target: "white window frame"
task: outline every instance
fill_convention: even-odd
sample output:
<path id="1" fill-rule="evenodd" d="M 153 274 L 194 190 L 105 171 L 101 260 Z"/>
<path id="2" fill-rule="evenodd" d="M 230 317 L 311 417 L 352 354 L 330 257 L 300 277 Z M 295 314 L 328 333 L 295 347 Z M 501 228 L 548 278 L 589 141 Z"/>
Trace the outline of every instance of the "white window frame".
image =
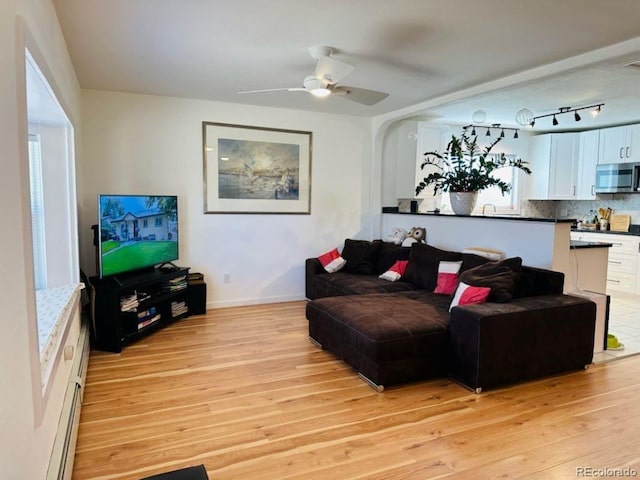
<path id="1" fill-rule="evenodd" d="M 27 307 L 29 342 L 29 351 L 35 427 L 43 422 L 51 393 L 57 384 L 58 372 L 68 368 L 62 361 L 62 351 L 71 332 L 79 333 L 79 293 L 82 286 L 79 280 L 79 262 L 77 224 L 77 205 L 75 185 L 75 158 L 73 125 L 55 93 L 59 91 L 51 80 L 53 77 L 32 36 L 19 17 L 16 27 L 24 43 L 18 42 L 16 53 L 20 60 L 17 81 L 19 87 L 18 96 L 24 103 L 24 109 L 19 110 L 19 122 L 29 126 L 23 130 L 24 146 L 24 175 L 26 198 L 25 221 L 30 228 L 41 228 L 40 218 L 32 225 L 31 198 L 31 181 L 29 167 L 29 148 L 30 134 L 39 135 L 41 151 L 40 171 L 42 186 L 44 231 L 34 245 L 32 234 L 24 240 L 30 243 L 25 264 L 33 266 L 32 288 L 27 287 L 27 294 L 33 296 L 33 303 Z M 45 342 L 40 340 L 38 320 L 42 315 L 41 293 L 48 293 L 52 287 L 56 296 L 56 309 L 47 311 L 45 317 L 55 319 L 50 335 Z M 43 120 L 38 116 L 38 98 L 40 94 L 49 95 L 54 99 L 60 122 Z M 38 84 L 40 92 L 28 90 L 35 85 L 35 79 L 41 80 Z M 44 255 L 36 252 L 44 244 Z M 38 267 L 32 264 L 41 262 L 45 265 Z M 48 107 L 42 106 L 39 111 L 45 112 Z M 44 257 L 36 260 L 36 254 Z"/>

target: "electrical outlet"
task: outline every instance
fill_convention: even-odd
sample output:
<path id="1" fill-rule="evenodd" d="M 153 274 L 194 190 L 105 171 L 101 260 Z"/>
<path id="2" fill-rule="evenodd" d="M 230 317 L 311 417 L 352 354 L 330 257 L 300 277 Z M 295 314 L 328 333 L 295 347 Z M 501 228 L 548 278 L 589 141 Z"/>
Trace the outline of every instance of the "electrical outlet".
<path id="1" fill-rule="evenodd" d="M 223 280 L 225 284 L 230 284 L 231 282 L 231 274 L 227 272 L 223 274 Z"/>

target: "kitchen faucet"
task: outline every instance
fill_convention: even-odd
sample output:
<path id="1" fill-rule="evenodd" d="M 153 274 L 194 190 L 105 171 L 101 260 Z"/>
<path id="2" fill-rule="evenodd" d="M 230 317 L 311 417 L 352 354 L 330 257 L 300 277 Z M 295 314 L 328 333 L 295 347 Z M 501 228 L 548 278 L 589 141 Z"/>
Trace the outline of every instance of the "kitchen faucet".
<path id="1" fill-rule="evenodd" d="M 482 208 L 482 214 L 485 215 L 485 211 L 487 207 L 492 207 L 493 209 L 493 213 L 495 214 L 497 212 L 494 204 L 484 204 Z"/>

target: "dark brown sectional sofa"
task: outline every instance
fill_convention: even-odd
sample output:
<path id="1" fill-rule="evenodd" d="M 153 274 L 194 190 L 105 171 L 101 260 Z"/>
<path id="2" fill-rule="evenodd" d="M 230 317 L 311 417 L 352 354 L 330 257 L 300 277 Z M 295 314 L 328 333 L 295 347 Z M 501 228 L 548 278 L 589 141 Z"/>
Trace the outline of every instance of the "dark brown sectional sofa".
<path id="1" fill-rule="evenodd" d="M 564 275 L 558 272 L 520 265 L 520 259 L 507 259 L 503 263 L 513 269 L 508 302 L 502 297 L 499 304 L 491 295 L 486 303 L 453 307 L 449 314 L 450 296 L 434 294 L 439 261 L 462 261 L 461 278 L 474 278 L 488 260 L 476 255 L 448 251 L 421 244 L 403 247 L 378 241 L 371 242 L 347 239 L 342 254 L 347 261 L 344 270 L 328 274 L 316 258 L 306 259 L 306 294 L 309 299 L 306 310 L 311 340 L 352 366 L 367 382 L 380 391 L 385 387 L 403 383 L 448 376 L 475 391 L 584 368 L 592 362 L 596 311 L 595 303 L 582 298 L 563 294 Z M 399 259 L 408 259 L 407 271 L 401 281 L 391 282 L 377 278 Z"/>

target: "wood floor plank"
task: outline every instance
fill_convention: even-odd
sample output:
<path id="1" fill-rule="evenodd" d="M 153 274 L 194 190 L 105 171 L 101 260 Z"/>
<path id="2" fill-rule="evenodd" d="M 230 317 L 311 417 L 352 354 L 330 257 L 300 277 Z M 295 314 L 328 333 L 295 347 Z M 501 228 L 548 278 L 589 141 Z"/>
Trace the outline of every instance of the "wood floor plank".
<path id="1" fill-rule="evenodd" d="M 83 480 L 130 480 L 203 462 L 211 479 L 350 479 L 406 479 L 575 478 L 577 467 L 640 467 L 640 356 L 618 360 L 580 371 L 476 394 L 445 378 L 390 388 L 379 394 L 362 382 L 351 368 L 309 342 L 304 302 L 285 303 L 220 309 L 179 321 L 125 348 L 120 355 L 92 351 L 82 407 L 73 478 Z"/>

